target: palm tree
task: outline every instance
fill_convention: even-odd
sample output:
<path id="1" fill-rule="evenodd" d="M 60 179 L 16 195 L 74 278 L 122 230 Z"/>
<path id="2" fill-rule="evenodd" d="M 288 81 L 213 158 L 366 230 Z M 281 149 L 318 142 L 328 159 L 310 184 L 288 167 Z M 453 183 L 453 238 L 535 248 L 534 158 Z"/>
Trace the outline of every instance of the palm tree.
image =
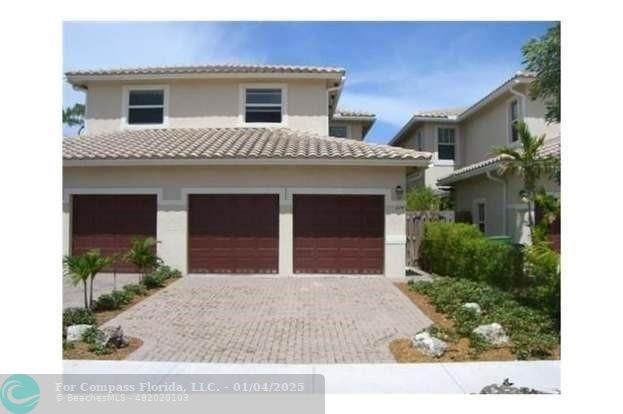
<path id="1" fill-rule="evenodd" d="M 533 211 L 532 207 L 537 191 L 537 182 L 541 177 L 546 175 L 551 177 L 559 167 L 559 159 L 550 155 L 542 156 L 541 151 L 545 139 L 545 135 L 538 136 L 533 136 L 524 122 L 519 122 L 513 127 L 517 129 L 520 144 L 520 148 L 510 147 L 495 147 L 492 154 L 502 157 L 499 169 L 500 174 L 508 174 L 517 173 L 523 177 L 523 182 L 522 199 L 526 202 L 528 209 L 529 228 L 532 236 L 534 228 Z"/>
<path id="2" fill-rule="evenodd" d="M 70 277 L 73 284 L 76 285 L 81 282 L 83 283 L 84 297 L 84 304 L 85 310 L 89 308 L 87 297 L 87 281 L 90 275 L 90 270 L 86 261 L 83 255 L 77 256 L 66 255 L 63 260 L 64 264 L 65 274 Z"/>
<path id="3" fill-rule="evenodd" d="M 94 249 L 86 252 L 84 255 L 89 271 L 90 283 L 89 306 L 91 309 L 94 305 L 93 300 L 93 283 L 96 275 L 100 272 L 106 267 L 112 264 L 112 259 L 108 257 L 101 255 L 99 249 Z"/>
<path id="4" fill-rule="evenodd" d="M 83 131 L 84 127 L 85 105 L 83 104 L 77 103 L 72 107 L 68 107 L 62 110 L 62 114 L 63 124 L 70 126 L 81 125 L 78 133 L 79 134 Z"/>
<path id="5" fill-rule="evenodd" d="M 86 310 L 93 307 L 93 282 L 95 277 L 100 271 L 111 263 L 110 258 L 101 255 L 98 249 L 88 251 L 82 255 L 72 256 L 65 256 L 64 260 L 65 274 L 71 277 L 72 282 L 76 285 L 81 282 L 83 283 L 84 295 L 84 306 Z M 90 292 L 87 292 L 87 282 L 90 278 Z"/>
<path id="6" fill-rule="evenodd" d="M 155 247 L 158 242 L 154 237 L 148 237 L 143 239 L 134 239 L 130 248 L 126 255 L 126 259 L 137 267 L 140 273 L 139 283 L 140 283 L 147 272 L 156 268 L 160 264 L 161 260 L 154 254 Z"/>

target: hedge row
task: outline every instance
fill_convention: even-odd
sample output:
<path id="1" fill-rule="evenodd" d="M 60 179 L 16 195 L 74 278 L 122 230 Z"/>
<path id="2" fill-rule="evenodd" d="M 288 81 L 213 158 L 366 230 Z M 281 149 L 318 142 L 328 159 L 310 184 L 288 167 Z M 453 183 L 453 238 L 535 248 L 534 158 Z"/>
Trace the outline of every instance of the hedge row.
<path id="1" fill-rule="evenodd" d="M 506 290 L 521 287 L 527 283 L 523 270 L 523 254 L 520 248 L 489 240 L 476 228 L 470 224 L 439 222 L 429 222 L 426 226 L 424 239 L 420 251 L 420 265 L 424 270 L 441 275 L 469 279 L 474 281 L 485 282 Z"/>

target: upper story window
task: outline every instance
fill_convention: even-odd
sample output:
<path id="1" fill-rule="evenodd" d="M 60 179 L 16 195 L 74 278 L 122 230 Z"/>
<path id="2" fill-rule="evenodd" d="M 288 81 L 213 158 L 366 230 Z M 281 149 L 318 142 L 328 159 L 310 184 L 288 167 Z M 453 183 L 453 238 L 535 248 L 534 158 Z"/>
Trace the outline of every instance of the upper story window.
<path id="1" fill-rule="evenodd" d="M 283 110 L 282 105 L 282 89 L 278 88 L 245 88 L 245 113 L 244 115 L 245 123 L 282 123 L 282 114 Z"/>
<path id="2" fill-rule="evenodd" d="M 166 125 L 168 117 L 168 88 L 165 86 L 142 85 L 130 86 L 124 88 L 124 114 L 123 118 L 124 122 L 127 126 L 162 126 Z"/>
<path id="3" fill-rule="evenodd" d="M 509 131 L 511 143 L 518 141 L 518 135 L 517 124 L 519 121 L 518 100 L 513 100 L 509 105 Z"/>
<path id="4" fill-rule="evenodd" d="M 437 128 L 438 140 L 438 160 L 455 160 L 455 128 Z"/>
<path id="5" fill-rule="evenodd" d="M 345 126 L 330 126 L 329 129 L 329 136 L 334 137 L 347 138 L 348 136 L 348 128 Z"/>

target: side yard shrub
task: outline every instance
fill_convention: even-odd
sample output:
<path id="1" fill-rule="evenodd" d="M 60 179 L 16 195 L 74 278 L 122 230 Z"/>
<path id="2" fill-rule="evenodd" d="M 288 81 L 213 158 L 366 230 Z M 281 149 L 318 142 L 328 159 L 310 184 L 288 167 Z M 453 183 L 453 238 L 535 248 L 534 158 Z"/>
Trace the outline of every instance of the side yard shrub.
<path id="1" fill-rule="evenodd" d="M 525 269 L 531 284 L 530 288 L 525 291 L 522 296 L 524 303 L 534 307 L 539 307 L 543 309 L 560 324 L 560 311 L 561 307 L 560 302 L 561 283 L 560 264 L 560 254 L 551 249 L 547 244 L 542 243 L 538 243 L 527 248 L 525 253 L 526 259 Z"/>
<path id="2" fill-rule="evenodd" d="M 83 308 L 68 308 L 63 311 L 63 326 L 68 326 L 72 325 L 83 324 L 92 325 L 96 323 L 96 319 L 91 310 Z"/>
<path id="3" fill-rule="evenodd" d="M 559 342 L 559 333 L 557 323 L 544 312 L 522 305 L 509 293 L 483 283 L 458 278 L 440 277 L 431 282 L 410 282 L 411 288 L 427 296 L 438 310 L 451 316 L 455 323 L 457 332 L 463 336 L 470 337 L 475 348 L 481 348 L 486 346 L 472 335 L 473 329 L 482 324 L 498 322 L 505 328 L 512 342 L 513 351 L 518 358 L 522 359 L 548 356 Z M 481 316 L 462 308 L 463 303 L 474 302 L 480 304 L 482 311 Z"/>
<path id="4" fill-rule="evenodd" d="M 470 279 L 476 281 L 486 282 L 504 289 L 508 289 L 522 286 L 526 281 L 523 274 L 523 256 L 521 250 L 515 247 L 488 240 L 479 230 L 469 224 L 440 222 L 428 222 L 426 226 L 425 233 L 420 252 L 420 265 L 423 269 L 440 275 Z"/>

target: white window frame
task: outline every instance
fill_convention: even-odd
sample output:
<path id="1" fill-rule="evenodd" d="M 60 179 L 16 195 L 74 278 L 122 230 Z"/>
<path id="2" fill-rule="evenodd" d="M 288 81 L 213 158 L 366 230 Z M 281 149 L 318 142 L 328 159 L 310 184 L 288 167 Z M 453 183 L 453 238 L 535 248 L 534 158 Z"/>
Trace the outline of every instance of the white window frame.
<path id="1" fill-rule="evenodd" d="M 458 148 L 458 129 L 453 126 L 446 126 L 440 125 L 435 128 L 435 144 L 436 142 L 434 165 L 444 165 L 453 166 L 457 158 L 459 146 Z M 454 159 L 450 160 L 451 159 L 439 159 L 439 129 L 450 129 L 454 130 Z M 441 144 L 444 145 L 449 145 L 447 144 Z"/>
<path id="2" fill-rule="evenodd" d="M 482 223 L 483 225 L 483 234 L 487 235 L 486 234 L 487 228 L 487 204 L 485 198 L 479 198 L 473 200 L 473 217 L 472 219 L 474 226 L 480 230 L 480 229 L 479 206 L 481 203 L 484 208 L 484 219 Z"/>
<path id="3" fill-rule="evenodd" d="M 329 125 L 329 136 L 331 136 L 330 133 L 330 129 L 333 128 L 337 127 L 340 128 L 345 128 L 346 130 L 346 137 L 335 137 L 338 138 L 344 138 L 349 139 L 352 137 L 351 132 L 350 125 L 339 124 L 335 124 L 333 125 Z"/>
<path id="4" fill-rule="evenodd" d="M 241 83 L 239 86 L 239 111 L 238 122 L 240 126 L 247 127 L 284 127 L 288 125 L 287 105 L 288 99 L 288 85 L 285 83 Z M 245 121 L 246 105 L 246 89 L 281 89 L 281 123 L 264 123 L 254 122 L 248 123 Z"/>
<path id="5" fill-rule="evenodd" d="M 127 85 L 123 86 L 122 101 L 122 113 L 121 120 L 122 128 L 131 129 L 162 128 L 169 127 L 169 85 L 165 84 L 160 84 L 156 85 L 150 84 L 143 84 L 141 85 Z M 128 124 L 129 106 L 129 97 L 131 91 L 136 91 L 139 90 L 163 90 L 163 122 L 159 124 Z"/>
<path id="6" fill-rule="evenodd" d="M 507 139 L 507 143 L 512 146 L 516 146 L 520 145 L 519 139 L 516 141 L 512 141 L 512 128 L 511 109 L 511 105 L 516 102 L 517 108 L 517 117 L 516 122 L 520 122 L 523 121 L 523 109 L 520 100 L 516 97 L 509 99 L 506 103 L 506 121 Z"/>
<path id="7" fill-rule="evenodd" d="M 472 222 L 477 229 L 480 230 L 480 218 L 478 215 L 478 207 L 481 203 L 484 207 L 485 213 L 485 217 L 482 223 L 483 227 L 483 234 L 487 234 L 487 200 L 484 198 L 478 198 L 473 200 L 472 215 Z"/>

